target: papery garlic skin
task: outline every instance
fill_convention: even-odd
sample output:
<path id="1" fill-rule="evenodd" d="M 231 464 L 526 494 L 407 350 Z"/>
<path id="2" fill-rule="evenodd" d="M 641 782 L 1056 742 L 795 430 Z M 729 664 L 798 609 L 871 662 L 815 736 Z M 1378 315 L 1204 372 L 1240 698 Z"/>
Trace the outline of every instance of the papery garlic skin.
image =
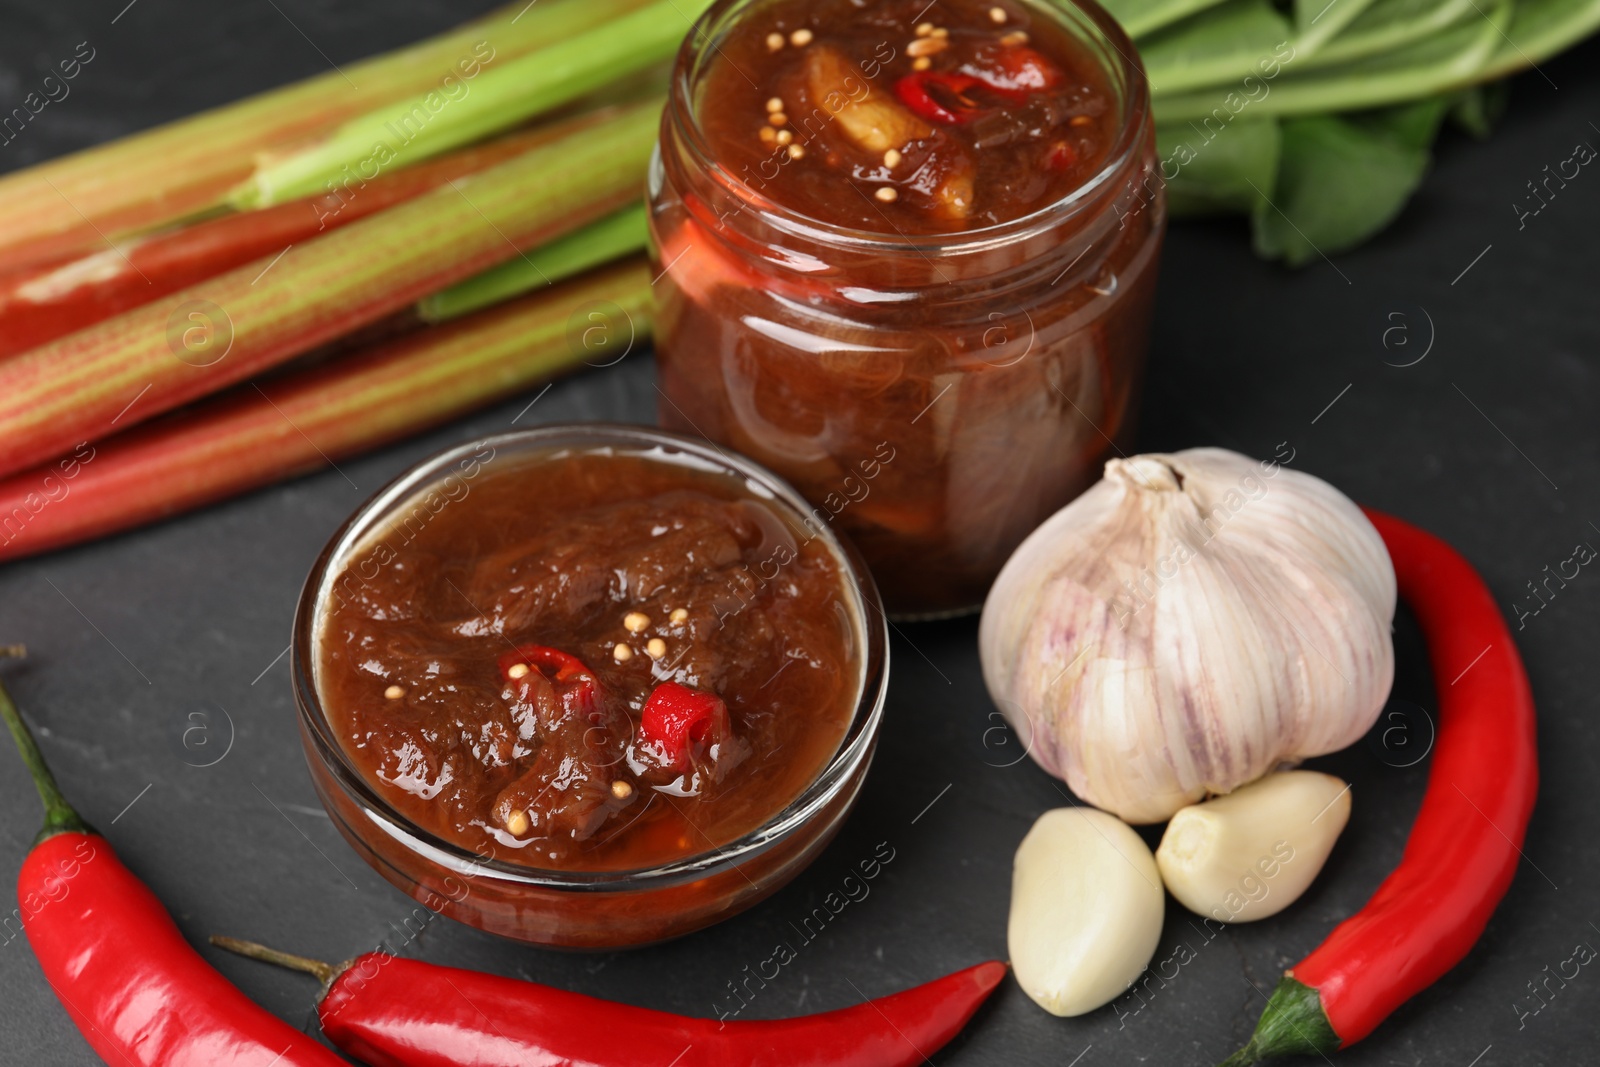
<path id="1" fill-rule="evenodd" d="M 1226 795 L 1181 809 L 1170 820 L 1155 856 L 1166 889 L 1189 910 L 1222 923 L 1250 922 L 1277 914 L 1302 895 L 1320 871 L 1349 818 L 1351 803 L 1350 787 L 1337 776 L 1296 769 L 1266 776 Z"/>
<path id="2" fill-rule="evenodd" d="M 1219 448 L 1111 460 L 1101 481 L 1041 525 L 1014 553 L 991 588 L 980 624 L 980 652 L 989 693 L 1042 767 L 1065 780 L 1078 796 L 1133 823 L 1157 822 L 1207 795 L 1225 793 L 1286 764 L 1346 747 L 1369 730 L 1387 698 L 1394 672 L 1391 626 L 1397 597 L 1393 568 L 1379 535 L 1354 503 L 1321 479 Z"/>
<path id="3" fill-rule="evenodd" d="M 1040 816 L 1019 847 L 1015 857 L 1008 934 L 1009 957 L 1019 985 L 1039 1006 L 1058 1016 L 1078 1016 L 1106 1004 L 1126 990 L 1146 968 L 1159 942 L 1165 911 L 1165 897 L 1154 857 L 1142 839 L 1126 823 L 1104 812 L 1082 807 L 1051 810 Z"/>

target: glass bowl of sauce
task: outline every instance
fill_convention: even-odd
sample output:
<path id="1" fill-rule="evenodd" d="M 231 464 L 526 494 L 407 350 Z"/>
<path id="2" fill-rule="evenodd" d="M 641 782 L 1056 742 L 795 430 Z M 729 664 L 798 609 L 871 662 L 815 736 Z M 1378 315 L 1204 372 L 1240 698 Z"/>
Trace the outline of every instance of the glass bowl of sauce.
<path id="1" fill-rule="evenodd" d="M 553 947 L 611 948 L 672 938 L 732 915 L 778 889 L 822 849 L 848 813 L 871 761 L 887 683 L 886 625 L 872 580 L 857 556 L 795 491 L 759 466 L 703 443 L 647 428 L 586 424 L 549 427 L 475 441 L 436 456 L 408 472 L 365 504 L 330 541 L 308 577 L 295 620 L 293 677 L 305 748 L 318 795 L 349 844 L 388 880 L 434 910 L 491 933 Z"/>
<path id="2" fill-rule="evenodd" d="M 1106 12 L 1089 0 L 880 0 L 720 0 L 701 18 L 678 57 L 650 180 L 652 252 L 658 273 L 655 332 L 662 426 L 707 435 L 776 470 L 847 532 L 870 564 L 891 614 L 913 617 L 958 613 L 978 606 L 1004 559 L 1036 525 L 1097 479 L 1105 459 L 1129 443 L 1144 361 L 1165 212 L 1147 85 L 1133 46 Z"/>

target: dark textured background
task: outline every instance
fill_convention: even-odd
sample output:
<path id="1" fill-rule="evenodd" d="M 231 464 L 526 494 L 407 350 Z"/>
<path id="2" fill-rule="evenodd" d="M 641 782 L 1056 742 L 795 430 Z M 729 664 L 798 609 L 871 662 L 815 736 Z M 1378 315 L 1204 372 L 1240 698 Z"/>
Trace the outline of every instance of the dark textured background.
<path id="1" fill-rule="evenodd" d="M 906 627 L 893 643 L 894 679 L 881 750 L 859 809 L 834 845 L 792 885 L 744 916 L 669 946 L 580 957 L 517 947 L 439 919 L 413 939 L 401 927 L 415 906 L 352 855 L 316 805 L 296 738 L 284 651 L 299 584 L 326 536 L 362 499 L 416 459 L 452 442 L 505 428 L 529 400 L 523 397 L 415 441 L 152 529 L 0 570 L 0 640 L 28 642 L 33 658 L 4 672 L 71 796 L 161 897 L 193 941 L 224 931 L 335 960 L 381 944 L 434 961 L 507 973 L 661 1009 L 701 1015 L 882 840 L 896 853 L 879 878 L 749 1006 L 749 1016 L 778 1016 L 853 1003 L 1004 952 L 1011 853 L 1032 820 L 1064 795 L 995 730 L 974 655 L 974 621 Z M 1600 259 L 1600 174 L 1588 168 L 1520 232 L 1511 204 L 1580 140 L 1600 145 L 1600 48 L 1593 44 L 1516 80 L 1509 115 L 1487 143 L 1447 135 L 1433 173 L 1400 222 L 1370 246 L 1293 274 L 1253 259 L 1239 224 L 1177 225 L 1168 241 L 1141 447 L 1155 449 L 1214 443 L 1265 456 L 1287 440 L 1299 466 L 1448 538 L 1479 564 L 1508 614 L 1530 580 L 1600 537 L 1596 283 Z M 1340 1061 L 1353 1064 L 1491 1065 L 1597 1062 L 1600 971 L 1587 966 L 1534 1015 L 1527 985 L 1600 936 L 1595 845 L 1600 574 L 1589 567 L 1519 634 L 1540 706 L 1544 784 L 1516 881 L 1473 955 Z M 437 0 L 329 5 L 290 0 L 212 4 L 151 0 L 99 4 L 0 2 L 0 110 L 9 110 L 85 38 L 98 50 L 64 101 L 50 106 L 0 157 L 5 170 L 182 115 L 440 30 L 468 13 Z M 1362 902 L 1397 860 L 1427 774 L 1403 746 L 1364 745 L 1317 763 L 1354 781 L 1354 819 L 1316 886 L 1281 917 L 1206 939 L 1174 905 L 1156 960 L 1187 944 L 1195 956 L 1145 1007 L 1132 998 L 1076 1021 L 1049 1018 L 1009 982 L 938 1063 L 1209 1064 L 1243 1040 L 1277 974 Z M 20 937 L 0 944 L 0 1062 L 43 1066 L 93 1063 Z M 555 386 L 521 421 L 652 418 L 654 393 L 647 355 Z M 16 760 L 0 752 L 0 878 L 8 887 L 37 825 L 37 805 Z M 313 1027 L 311 981 L 204 949 L 252 997 L 297 1025 Z M 1415 629 L 1401 617 L 1395 706 L 1423 745 L 1433 699 Z"/>

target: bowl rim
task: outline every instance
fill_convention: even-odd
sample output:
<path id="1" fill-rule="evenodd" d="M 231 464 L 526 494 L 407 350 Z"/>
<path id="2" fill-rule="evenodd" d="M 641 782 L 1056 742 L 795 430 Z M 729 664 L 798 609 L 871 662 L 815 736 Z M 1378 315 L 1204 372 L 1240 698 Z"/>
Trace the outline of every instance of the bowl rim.
<path id="1" fill-rule="evenodd" d="M 446 448 L 411 466 L 357 507 L 332 535 L 313 564 L 296 603 L 291 644 L 292 686 L 308 761 L 314 754 L 328 775 L 378 829 L 424 859 L 466 878 L 491 877 L 538 888 L 583 891 L 622 891 L 657 888 L 705 878 L 731 868 L 790 837 L 826 809 L 870 764 L 886 701 L 889 671 L 888 623 L 874 581 L 857 551 L 826 521 L 809 523 L 840 562 L 845 584 L 854 595 L 861 657 L 861 685 L 855 712 L 835 754 L 803 791 L 757 828 L 727 843 L 656 866 L 611 870 L 563 870 L 509 862 L 452 843 L 417 825 L 387 802 L 352 763 L 324 713 L 313 675 L 315 632 L 328 591 L 341 566 L 404 504 L 422 495 L 462 461 L 480 455 L 486 446 L 495 449 L 489 462 L 515 450 L 527 457 L 568 447 L 608 448 L 644 454 L 679 453 L 743 478 L 756 492 L 795 513 L 795 518 L 826 516 L 775 474 L 751 460 L 708 442 L 643 425 L 602 422 L 567 422 L 480 437 Z"/>

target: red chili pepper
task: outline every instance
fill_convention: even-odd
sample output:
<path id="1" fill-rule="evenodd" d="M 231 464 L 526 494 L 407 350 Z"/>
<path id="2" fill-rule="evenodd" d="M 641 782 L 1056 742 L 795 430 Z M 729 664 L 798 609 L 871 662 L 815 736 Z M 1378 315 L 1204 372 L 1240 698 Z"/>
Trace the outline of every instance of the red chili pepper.
<path id="1" fill-rule="evenodd" d="M 903 76 L 894 84 L 895 93 L 906 106 L 927 121 L 950 125 L 966 123 L 983 112 L 981 105 L 968 94 L 980 86 L 1012 104 L 1022 103 L 1028 96 L 1055 87 L 1062 79 L 1061 69 L 1036 50 L 1023 46 L 1010 46 L 984 56 L 983 60 L 966 62 L 956 72 L 922 71 Z"/>
<path id="2" fill-rule="evenodd" d="M 909 109 L 927 121 L 950 125 L 965 123 L 980 113 L 976 103 L 962 95 L 980 84 L 980 79 L 969 74 L 928 71 L 921 71 L 904 76 L 895 83 L 894 90 L 897 96 Z M 930 91 L 935 88 L 952 98 L 959 111 L 947 107 Z"/>
<path id="3" fill-rule="evenodd" d="M 696 748 L 721 739 L 730 730 L 726 703 L 714 694 L 669 681 L 659 685 L 652 691 L 643 708 L 640 726 L 640 738 L 646 745 L 656 749 L 669 767 L 681 771 L 689 769 Z"/>
<path id="4" fill-rule="evenodd" d="M 587 666 L 577 657 L 553 647 L 531 644 L 517 647 L 499 658 L 498 665 L 502 675 L 519 686 L 519 696 L 525 700 L 530 699 L 532 684 L 526 671 L 515 671 L 518 666 L 531 670 L 536 669 L 555 682 L 567 687 L 563 692 L 563 700 L 570 693 L 581 711 L 594 720 L 601 714 L 599 682 Z"/>
<path id="5" fill-rule="evenodd" d="M 1392 517 L 1368 510 L 1393 559 L 1401 594 L 1414 612 L 1426 637 L 1439 701 L 1439 721 L 1427 791 L 1400 863 L 1363 909 L 1337 927 L 1323 944 L 1288 971 L 1275 990 L 1248 1045 L 1226 1061 L 1224 1067 L 1243 1067 L 1265 1058 L 1292 1053 L 1327 1053 L 1360 1040 L 1409 998 L 1434 982 L 1469 952 L 1513 879 L 1538 786 L 1534 701 L 1522 661 L 1493 596 L 1469 563 L 1442 540 Z"/>
<path id="6" fill-rule="evenodd" d="M 116 1067 L 342 1067 L 342 1062 L 312 1038 L 257 1007 L 209 965 L 187 944 L 158 899 L 119 861 L 104 838 L 89 828 L 63 797 L 38 748 L 4 686 L 0 684 L 0 712 L 11 731 L 47 810 L 44 824 L 18 878 L 18 896 L 28 938 L 48 982 L 95 1053 Z"/>
<path id="7" fill-rule="evenodd" d="M 579 658 L 553 647 L 533 644 L 519 646 L 499 658 L 500 671 L 509 678 L 515 679 L 511 669 L 519 664 L 539 668 L 547 672 L 552 679 L 559 682 L 586 681 L 591 684 L 597 684 L 592 673 Z"/>
<path id="8" fill-rule="evenodd" d="M 1031 94 L 1052 88 L 1061 82 L 1062 71 L 1041 53 L 1027 46 L 1009 46 L 985 56 L 985 62 L 974 61 L 963 64 L 959 71 L 971 76 L 991 90 L 1018 102 Z"/>
<path id="9" fill-rule="evenodd" d="M 213 938 L 214 943 L 247 956 L 315 974 L 325 985 L 317 1010 L 325 1036 L 339 1049 L 373 1067 L 522 1067 L 527 1064 L 583 1064 L 589 1067 L 636 1067 L 641 1064 L 731 1067 L 914 1067 L 948 1042 L 962 1028 L 1007 972 L 1004 963 L 986 962 L 899 993 L 835 1011 L 782 1020 L 721 1020 L 686 1017 L 610 1002 L 546 986 L 371 952 L 337 967 L 233 939 Z"/>

